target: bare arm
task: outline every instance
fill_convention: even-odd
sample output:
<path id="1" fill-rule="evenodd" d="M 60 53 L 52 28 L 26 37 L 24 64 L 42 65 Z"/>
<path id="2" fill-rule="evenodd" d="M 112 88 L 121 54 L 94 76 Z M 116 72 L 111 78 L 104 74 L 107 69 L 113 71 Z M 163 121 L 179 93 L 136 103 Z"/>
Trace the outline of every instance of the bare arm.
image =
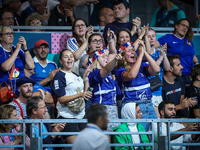
<path id="1" fill-rule="evenodd" d="M 166 55 L 167 49 L 167 44 L 165 43 L 161 48 L 161 52 L 160 50 L 161 54 L 161 55 L 159 59 L 161 59 L 159 60 L 161 64 L 161 60 L 164 60 L 163 61 L 163 68 L 165 71 L 169 71 L 170 67 L 170 65 L 168 59 Z"/>
<path id="2" fill-rule="evenodd" d="M 76 6 L 80 6 L 88 3 L 92 3 L 96 4 L 100 2 L 97 0 L 77 0 L 76 5 Z"/>
<path id="3" fill-rule="evenodd" d="M 156 75 L 160 72 L 160 67 L 159 66 L 151 56 L 145 51 L 144 54 L 146 58 L 149 63 L 150 64 L 148 68 L 148 72 L 151 76 Z"/>
<path id="4" fill-rule="evenodd" d="M 193 111 L 195 118 L 200 118 L 200 111 L 199 113 L 200 110 L 198 109 L 193 109 Z"/>
<path id="5" fill-rule="evenodd" d="M 79 47 L 76 51 L 75 50 L 73 54 L 76 61 L 77 60 L 80 58 L 84 51 L 86 49 L 88 44 L 88 40 L 89 36 L 93 33 L 93 28 L 94 27 L 90 26 L 90 30 L 89 28 L 86 36 L 86 39 L 82 45 L 80 47 L 80 49 Z"/>
<path id="6" fill-rule="evenodd" d="M 138 52 L 139 52 L 139 56 L 138 56 L 136 61 L 134 65 L 132 67 L 130 71 L 126 71 L 123 75 L 123 81 L 126 82 L 132 80 L 137 76 L 141 65 L 142 59 L 144 55 L 144 47 L 142 46 L 145 46 L 141 44 L 139 47 Z"/>
<path id="7" fill-rule="evenodd" d="M 110 30 L 110 28 L 108 28 L 107 35 L 107 41 L 110 41 L 108 42 L 109 48 L 108 62 L 112 61 L 116 56 L 117 52 L 115 45 L 116 37 L 113 31 Z M 113 37 L 115 38 L 112 38 Z"/>
<path id="8" fill-rule="evenodd" d="M 16 49 L 13 53 L 6 61 L 2 63 L 1 68 L 2 70 L 6 72 L 10 70 L 14 63 L 20 50 L 21 44 L 18 42 L 16 46 Z"/>
<path id="9" fill-rule="evenodd" d="M 29 51 L 25 51 L 27 52 L 24 52 L 25 56 L 25 61 L 26 63 L 25 68 L 29 70 L 36 68 L 35 67 L 35 65 L 31 55 L 30 55 Z M 27 50 L 27 46 L 26 41 L 24 37 L 20 36 L 19 41 L 20 45 L 21 44 L 24 51 Z"/>
<path id="10" fill-rule="evenodd" d="M 157 41 L 156 42 L 154 46 L 156 48 L 161 47 L 160 43 Z"/>
<path id="11" fill-rule="evenodd" d="M 117 61 L 120 59 L 122 59 L 121 54 L 119 54 L 115 57 L 117 58 L 115 58 L 110 62 L 103 68 L 100 70 L 100 74 L 102 78 L 105 78 L 108 74 L 109 73 L 113 70 L 115 66 Z"/>
<path id="12" fill-rule="evenodd" d="M 194 55 L 193 62 L 193 64 L 197 64 L 198 63 L 198 59 L 197 59 L 196 55 Z"/>
<path id="13" fill-rule="evenodd" d="M 84 84 L 84 91 L 88 91 L 87 90 L 90 85 L 89 84 L 89 80 L 88 76 L 89 74 L 93 69 L 93 64 L 89 64 L 87 67 L 87 68 L 83 76 Z"/>

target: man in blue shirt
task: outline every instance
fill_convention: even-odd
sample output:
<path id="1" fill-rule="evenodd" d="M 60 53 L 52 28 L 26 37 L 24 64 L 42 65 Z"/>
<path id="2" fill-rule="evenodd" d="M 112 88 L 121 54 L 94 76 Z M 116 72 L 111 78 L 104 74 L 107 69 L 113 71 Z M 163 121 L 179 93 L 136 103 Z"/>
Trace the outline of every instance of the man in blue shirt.
<path id="1" fill-rule="evenodd" d="M 131 31 L 133 24 L 127 21 L 128 15 L 130 12 L 129 3 L 125 0 L 115 0 L 113 4 L 113 11 L 114 17 L 116 21 L 113 22 L 106 25 L 104 29 L 103 35 L 105 42 L 106 46 L 107 44 L 107 31 L 109 27 L 110 29 L 110 30 L 114 31 L 115 35 L 120 28 L 126 28 L 130 30 Z M 137 16 L 136 19 L 133 19 L 134 24 L 135 26 L 136 24 L 137 32 L 140 29 L 141 23 L 141 21 Z M 137 33 L 133 35 L 132 34 L 133 43 L 138 37 Z"/>
<path id="2" fill-rule="evenodd" d="M 55 75 L 59 70 L 57 67 L 56 63 L 51 61 L 47 60 L 47 58 L 49 51 L 49 46 L 48 42 L 43 40 L 40 40 L 35 43 L 34 50 L 33 50 L 36 56 L 33 58 L 35 65 L 34 73 L 36 73 L 30 77 L 33 79 L 34 79 L 42 85 L 47 91 L 51 93 L 50 83 Z"/>

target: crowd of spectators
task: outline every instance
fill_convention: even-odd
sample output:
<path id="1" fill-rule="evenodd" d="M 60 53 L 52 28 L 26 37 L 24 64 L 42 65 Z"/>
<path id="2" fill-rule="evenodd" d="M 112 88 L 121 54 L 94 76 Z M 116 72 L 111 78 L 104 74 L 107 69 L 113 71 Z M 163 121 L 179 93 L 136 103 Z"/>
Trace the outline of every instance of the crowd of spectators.
<path id="1" fill-rule="evenodd" d="M 9 99 L 9 104 L 4 104 L 2 99 L 0 105 L 0 119 L 81 119 L 88 118 L 88 124 L 82 123 L 59 123 L 51 127 L 51 124 L 42 124 L 42 132 L 81 132 L 80 135 L 43 135 L 43 144 L 74 144 L 73 149 L 97 149 L 110 149 L 109 145 L 109 141 L 116 143 L 150 143 L 148 135 L 141 134 L 106 136 L 100 130 L 106 130 L 110 132 L 142 132 L 151 130 L 150 123 L 108 123 L 108 119 L 125 119 L 190 118 L 200 118 L 199 107 L 200 109 L 200 69 L 192 40 L 194 36 L 189 19 L 185 18 L 184 12 L 177 7 L 171 0 L 158 0 L 160 7 L 154 14 L 150 26 L 174 27 L 174 34 L 167 34 L 156 40 L 156 33 L 148 24 L 141 27 L 141 20 L 138 16 L 128 23 L 128 16 L 130 12 L 129 3 L 125 0 L 118 0 L 112 1 L 112 9 L 105 7 L 100 9 L 96 18 L 99 19 L 99 25 L 105 27 L 102 35 L 93 31 L 93 27 L 88 25 L 84 19 L 76 17 L 73 11 L 78 6 L 88 3 L 97 4 L 101 2 L 97 0 L 78 1 L 80 0 L 61 0 L 49 11 L 47 7 L 47 0 L 30 0 L 27 7 L 22 11 L 21 16 L 16 13 L 20 10 L 21 0 L 2 0 L 3 7 L 0 11 L 0 83 L 5 82 L 11 86 L 14 93 L 15 98 Z M 59 55 L 59 62 L 62 68 L 58 68 L 56 63 L 47 59 L 48 55 L 50 51 L 48 42 L 42 39 L 38 39 L 32 51 L 34 56 L 31 56 L 24 37 L 20 36 L 16 45 L 13 45 L 14 36 L 13 25 L 40 26 L 71 26 L 72 37 L 66 39 L 67 43 L 67 49 L 62 50 Z M 188 131 L 199 130 L 199 124 L 193 123 L 188 125 L 180 123 L 170 124 L 170 131 Z M 180 142 L 197 141 L 199 136 L 198 134 L 185 135 L 171 135 L 170 140 L 173 142 Z M 21 132 L 21 124 L 0 124 L 0 133 L 16 133 Z M 1 136 L 0 140 L 0 144 L 16 145 L 21 143 L 21 136 Z M 27 124 L 25 137 L 26 143 L 26 149 L 30 149 L 30 124 Z M 122 147 L 118 146 L 114 149 L 152 149 L 148 146 L 142 147 Z M 157 134 L 157 126 L 152 125 L 155 138 L 155 143 L 158 143 Z M 39 124 L 35 124 L 35 137 L 39 137 Z M 166 135 L 166 124 L 162 123 L 163 135 Z M 37 28 L 30 31 L 42 31 Z M 196 19 L 200 20 L 198 14 Z M 99 143 L 95 142 L 100 138 Z M 49 147 L 48 149 L 57 149 Z"/>

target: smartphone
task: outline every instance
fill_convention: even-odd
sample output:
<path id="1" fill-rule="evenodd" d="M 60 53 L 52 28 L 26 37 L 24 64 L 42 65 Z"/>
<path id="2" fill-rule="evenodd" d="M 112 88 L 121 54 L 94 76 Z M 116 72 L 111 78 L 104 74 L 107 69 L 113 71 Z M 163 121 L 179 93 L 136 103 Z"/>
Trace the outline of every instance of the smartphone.
<path id="1" fill-rule="evenodd" d="M 94 91 L 93 90 L 93 88 L 92 87 L 88 87 L 87 91 L 90 92 Z"/>

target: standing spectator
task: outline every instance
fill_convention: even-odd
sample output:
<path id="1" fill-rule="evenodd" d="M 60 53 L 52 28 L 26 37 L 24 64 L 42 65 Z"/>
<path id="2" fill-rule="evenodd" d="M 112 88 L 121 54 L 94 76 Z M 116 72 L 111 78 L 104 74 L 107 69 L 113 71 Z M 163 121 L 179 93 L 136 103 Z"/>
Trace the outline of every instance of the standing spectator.
<path id="1" fill-rule="evenodd" d="M 0 120 L 6 120 L 4 119 L 13 120 L 19 120 L 20 117 L 18 116 L 17 115 L 16 107 L 12 105 L 7 104 L 3 104 L 5 105 L 0 106 Z M 1 123 L 0 126 L 0 133 L 17 133 L 22 132 L 22 129 L 21 124 L 17 123 L 11 123 L 7 124 Z M 0 136 L 0 145 L 17 145 L 22 144 L 22 138 L 23 137 L 14 135 L 15 136 L 9 135 L 11 136 L 4 135 L 6 136 Z M 30 139 L 25 133 L 25 148 L 26 150 L 30 150 Z M 0 148 L 2 150 L 13 150 L 16 148 L 11 148 L 12 147 L 8 148 Z"/>
<path id="2" fill-rule="evenodd" d="M 186 18 L 184 11 L 178 8 L 173 2 L 173 0 L 157 0 L 157 1 L 161 8 L 159 8 L 154 12 L 153 17 L 151 22 L 150 27 L 174 27 L 177 21 L 183 18 Z"/>
<path id="3" fill-rule="evenodd" d="M 27 116 L 28 114 L 28 119 L 45 119 L 45 114 L 47 113 L 47 109 L 44 101 L 42 97 L 38 96 L 34 96 L 30 98 L 29 98 L 27 102 L 26 110 Z M 61 135 L 44 135 L 42 136 L 43 142 L 43 144 L 64 144 L 64 141 Z M 50 124 L 51 123 L 42 123 L 42 132 L 60 132 L 63 130 L 66 123 L 57 123 L 53 129 Z M 33 136 L 38 137 L 39 137 L 39 132 L 40 124 L 38 123 L 36 123 L 34 127 L 35 135 Z M 32 129 L 31 124 L 26 124 L 26 133 L 30 138 L 31 136 L 30 134 Z M 47 150 L 52 150 L 54 149 L 52 147 L 48 147 Z M 56 150 L 63 149 L 59 147 L 60 148 L 54 148 Z"/>
<path id="4" fill-rule="evenodd" d="M 167 55 L 180 55 L 180 61 L 182 66 L 183 64 L 182 77 L 184 80 L 186 88 L 187 87 L 191 84 L 190 75 L 191 68 L 198 62 L 198 60 L 195 55 L 195 53 L 194 46 L 192 41 L 194 37 L 193 32 L 191 27 L 191 23 L 186 19 L 182 19 L 178 20 L 174 28 L 174 34 L 167 34 L 158 39 L 154 47 L 157 48 L 166 43 L 167 43 Z"/>
<path id="5" fill-rule="evenodd" d="M 106 24 L 111 23 L 115 20 L 113 13 L 113 10 L 109 8 L 105 7 L 101 9 L 100 10 L 98 14 L 99 24 L 99 26 L 104 26 L 105 28 Z"/>
<path id="6" fill-rule="evenodd" d="M 20 96 L 16 99 L 9 103 L 10 104 L 16 107 L 17 112 L 17 116 L 22 116 L 20 117 L 25 118 L 27 117 L 26 110 L 26 106 L 28 98 L 30 98 L 33 94 L 33 86 L 36 82 L 33 80 L 27 77 L 22 77 L 17 80 L 16 85 L 18 89 L 19 93 L 20 91 Z"/>
<path id="7" fill-rule="evenodd" d="M 78 0 L 60 0 L 60 4 L 54 7 L 52 11 L 51 9 L 50 15 L 51 13 L 48 25 L 51 26 L 72 26 L 73 22 L 74 24 L 75 19 L 75 15 L 73 11 L 75 10 L 76 6 L 76 1 Z"/>
<path id="8" fill-rule="evenodd" d="M 103 36 L 106 44 L 107 46 L 107 40 L 106 42 L 107 36 L 107 31 L 109 27 L 110 29 L 110 30 L 114 31 L 115 35 L 120 28 L 126 28 L 130 30 L 131 31 L 134 22 L 134 25 L 136 25 L 136 31 L 139 32 L 141 24 L 141 22 L 140 18 L 136 17 L 137 18 L 133 19 L 133 23 L 131 23 L 127 21 L 128 15 L 130 12 L 129 3 L 125 0 L 115 0 L 113 4 L 113 10 L 115 21 L 111 23 L 106 25 L 104 29 Z M 132 36 L 133 40 L 131 41 L 135 42 L 138 36 L 137 33 L 133 35 Z"/>
<path id="9" fill-rule="evenodd" d="M 25 22 L 25 26 L 46 26 L 46 24 L 45 20 L 43 16 L 37 13 L 31 13 L 33 14 L 29 15 Z M 39 29 L 33 29 L 29 31 L 36 31 L 37 32 L 42 30 Z"/>
<path id="10" fill-rule="evenodd" d="M 197 102 L 196 105 L 192 108 L 191 109 L 190 114 L 190 118 L 200 118 L 200 65 L 198 64 L 194 66 L 193 66 L 191 70 L 191 74 L 190 75 L 192 79 L 192 83 L 193 82 L 186 94 L 186 97 L 191 98 L 189 97 L 195 98 L 193 99 Z"/>
<path id="11" fill-rule="evenodd" d="M 74 65 L 72 69 L 72 71 L 79 75 L 79 66 L 80 60 L 79 62 L 80 57 L 88 53 L 86 53 L 88 49 L 88 40 L 89 36 L 93 33 L 93 28 L 91 25 L 89 29 L 88 29 L 86 21 L 80 18 L 79 18 L 75 20 L 72 26 L 72 37 L 70 37 L 67 41 L 67 49 L 71 50 L 72 51 L 76 61 L 75 61 Z"/>
<path id="12" fill-rule="evenodd" d="M 6 9 L 2 9 L 1 11 L 0 9 L 0 25 L 14 26 L 14 16 L 12 12 L 10 10 Z"/>
<path id="13" fill-rule="evenodd" d="M 176 107 L 173 101 L 162 101 L 158 106 L 161 119 L 174 119 L 176 115 Z M 200 136 L 197 134 L 170 134 L 170 143 L 190 143 L 194 140 L 198 140 L 196 139 Z M 199 126 L 195 123 L 190 124 L 185 127 L 183 124 L 175 122 L 171 122 L 170 125 L 169 130 L 170 128 L 170 132 L 183 131 L 189 131 L 191 132 L 195 130 L 199 130 L 198 127 Z M 158 135 L 157 123 L 153 123 L 153 129 L 155 145 L 159 142 Z M 167 129 L 167 123 L 163 122 L 161 126 L 161 136 L 167 136 L 168 127 Z M 185 147 L 183 146 L 173 146 L 169 148 L 173 150 L 187 149 L 182 147 Z M 156 145 L 155 148 L 157 150 Z"/>
<path id="14" fill-rule="evenodd" d="M 13 90 L 17 95 L 18 91 L 16 87 L 16 81 L 19 77 L 23 77 L 25 76 L 24 72 L 24 68 L 28 69 L 34 69 L 34 63 L 32 58 L 27 48 L 26 41 L 24 38 L 25 37 L 20 36 L 19 41 L 16 46 L 13 45 L 14 35 L 14 33 L 11 27 L 7 26 L 1 26 L 0 29 L 0 67 L 1 65 L 0 72 L 0 82 L 6 82 L 11 85 L 11 86 Z M 22 51 L 21 49 L 21 45 L 23 49 Z"/>
<path id="15" fill-rule="evenodd" d="M 50 15 L 50 13 L 48 9 L 47 8 L 47 0 L 30 0 L 30 6 L 25 9 L 21 14 L 21 15 L 24 19 L 24 20 L 28 19 L 26 18 L 33 13 L 37 13 L 44 16 L 44 18 L 47 24 L 48 24 L 49 19 Z"/>
<path id="16" fill-rule="evenodd" d="M 183 79 L 180 76 L 182 75 L 182 71 L 183 67 L 180 62 L 179 57 L 178 55 L 168 55 L 168 59 L 170 64 L 170 68 L 169 71 L 166 71 L 163 77 L 163 81 L 162 96 L 164 101 L 168 101 L 171 100 L 175 102 L 176 108 L 177 113 L 176 113 L 178 117 L 189 117 L 189 107 L 192 107 L 196 105 L 196 103 L 194 99 L 193 98 L 189 98 L 188 100 L 187 96 L 185 99 L 185 88 Z M 183 111 L 178 111 L 178 110 L 182 110 Z"/>
<path id="17" fill-rule="evenodd" d="M 134 143 L 138 144 L 141 143 L 150 143 L 147 135 L 145 134 L 135 135 L 137 134 L 123 134 L 125 135 L 120 134 L 114 136 L 114 143 L 126 144 L 130 143 L 130 144 Z M 121 114 L 122 118 L 122 119 L 126 119 L 130 120 L 141 119 L 142 115 L 143 115 L 139 105 L 135 103 L 128 103 L 123 106 Z M 145 132 L 145 130 L 143 126 L 139 123 L 122 123 L 120 126 L 113 128 L 113 131 L 118 132 Z M 115 150 L 122 150 L 120 149 L 128 150 L 132 150 L 140 148 L 136 146 L 117 146 L 116 145 Z M 141 147 L 141 149 L 149 150 L 152 148 L 149 146 L 144 146 L 146 147 Z"/>
<path id="18" fill-rule="evenodd" d="M 200 28 L 200 14 L 198 14 L 196 15 L 197 23 L 196 28 Z"/>
<path id="19" fill-rule="evenodd" d="M 170 69 L 170 65 L 166 55 L 167 47 L 167 45 L 166 44 L 161 47 L 163 48 L 159 49 L 154 47 L 156 40 L 156 33 L 153 29 L 149 28 L 147 34 L 147 36 L 151 46 L 151 51 L 150 55 L 157 63 L 160 67 L 160 71 L 158 75 L 162 83 L 163 82 L 163 78 L 164 72 L 162 71 L 168 71 Z M 152 102 L 154 106 L 155 111 L 157 115 L 157 117 L 161 117 L 159 116 L 158 107 L 159 104 L 162 100 L 162 86 L 152 91 Z M 155 76 L 150 76 L 147 78 L 151 79 L 157 77 Z"/>
<path id="20" fill-rule="evenodd" d="M 115 40 L 112 39 L 112 36 L 114 36 L 114 32 L 108 30 L 108 41 L 113 41 L 109 43 L 109 54 L 107 55 L 104 50 L 99 50 L 91 53 L 88 59 L 92 64 L 93 62 L 94 67 L 93 71 L 88 75 L 90 87 L 94 88 L 93 89 L 92 93 L 92 97 L 91 99 L 93 103 L 98 103 L 102 104 L 106 106 L 108 115 L 108 119 L 118 119 L 118 116 L 116 102 L 116 86 L 111 74 L 110 73 L 114 68 L 116 65 L 118 60 L 122 59 L 121 55 L 120 54 L 116 55 L 117 54 L 116 50 L 111 47 L 115 47 Z M 108 126 L 108 131 L 112 131 L 112 128 L 117 126 L 120 124 L 116 123 L 109 123 Z"/>
<path id="21" fill-rule="evenodd" d="M 123 59 L 118 61 L 118 65 L 116 70 L 115 68 L 115 75 L 120 88 L 122 93 L 122 97 L 123 102 L 122 107 L 127 103 L 132 102 L 138 103 L 140 107 L 143 114 L 142 118 L 157 118 L 153 105 L 151 100 L 152 96 L 150 88 L 150 84 L 147 78 L 148 75 L 155 75 L 160 72 L 160 70 L 159 66 L 149 54 L 145 51 L 145 47 L 144 43 L 140 39 L 139 44 L 138 52 L 139 54 L 137 58 L 136 52 L 134 48 L 134 45 L 127 43 L 124 44 L 122 48 L 122 55 Z M 149 123 L 142 123 L 142 124 L 145 128 L 145 130 L 149 130 Z M 149 63 L 149 64 L 142 62 L 144 55 Z"/>
<path id="22" fill-rule="evenodd" d="M 58 100 L 57 104 L 58 116 L 59 119 L 82 119 L 85 115 L 85 103 L 84 99 L 86 100 L 92 96 L 92 92 L 87 92 L 87 90 L 89 86 L 88 74 L 91 70 L 90 66 L 88 68 L 83 76 L 83 79 L 79 76 L 72 72 L 72 68 L 74 63 L 74 58 L 73 53 L 69 50 L 63 50 L 60 54 L 60 58 L 59 60 L 62 66 L 62 69 L 57 73 L 53 79 L 52 86 L 51 85 L 52 90 L 55 94 Z M 80 132 L 85 126 L 85 124 L 81 123 L 70 123 L 66 125 L 63 131 L 64 132 Z M 77 136 L 75 135 L 64 135 L 65 142 L 69 144 L 73 144 L 74 141 Z"/>
<path id="23" fill-rule="evenodd" d="M 8 9 L 12 12 L 13 12 L 15 20 L 14 25 L 20 26 L 18 25 L 24 25 L 24 18 L 23 18 L 16 13 L 20 10 L 21 4 L 21 0 L 3 0 L 2 5 L 3 3 L 3 8 L 7 8 Z"/>
<path id="24" fill-rule="evenodd" d="M 101 104 L 93 104 L 95 105 L 91 105 L 87 110 L 86 115 L 87 120 L 88 118 L 88 123 L 85 129 L 81 131 L 79 135 L 77 137 L 73 145 L 73 146 L 72 150 L 110 150 L 109 140 L 108 137 L 100 130 L 106 130 L 108 121 L 106 107 Z"/>

